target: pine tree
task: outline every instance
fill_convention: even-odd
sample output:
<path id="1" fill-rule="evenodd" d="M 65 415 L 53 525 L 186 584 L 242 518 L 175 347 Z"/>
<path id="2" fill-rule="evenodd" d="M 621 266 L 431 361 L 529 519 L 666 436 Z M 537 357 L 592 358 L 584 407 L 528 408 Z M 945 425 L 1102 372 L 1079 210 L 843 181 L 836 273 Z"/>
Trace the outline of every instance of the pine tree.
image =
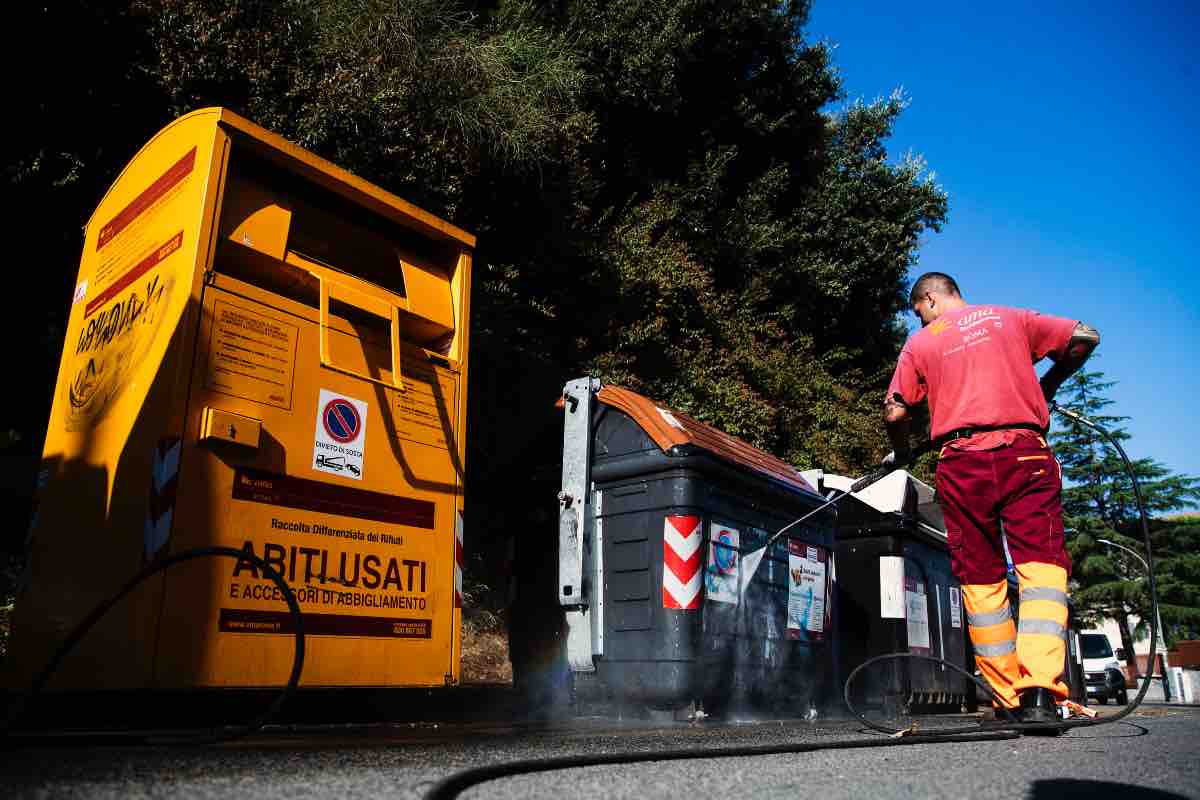
<path id="1" fill-rule="evenodd" d="M 1133 642 L 1134 634 L 1143 635 L 1153 615 L 1144 566 L 1126 552 L 1100 542 L 1107 540 L 1144 554 L 1135 494 L 1119 454 L 1103 437 L 1086 427 L 1069 421 L 1050 436 L 1063 470 L 1064 485 L 1063 498 L 1064 520 L 1068 530 L 1067 549 L 1074 563 L 1073 593 L 1076 609 L 1085 624 L 1094 624 L 1109 616 L 1117 621 L 1127 662 L 1136 670 Z M 1151 527 L 1161 615 L 1168 645 L 1200 625 L 1200 556 L 1192 555 L 1200 533 L 1200 525 L 1154 520 Z M 1200 499 L 1200 479 L 1175 474 L 1151 458 L 1130 460 L 1148 515 L 1182 509 Z M 1098 371 L 1080 371 L 1062 386 L 1059 393 L 1060 404 L 1095 421 L 1120 442 L 1129 441 L 1130 435 L 1119 426 L 1129 417 L 1104 413 L 1113 402 L 1105 393 L 1115 384 Z M 1130 616 L 1136 616 L 1142 621 L 1131 629 Z"/>
<path id="2" fill-rule="evenodd" d="M 1180 640 L 1200 638 L 1200 516 L 1186 515 L 1154 521 L 1151 527 L 1151 536 L 1154 549 L 1154 565 L 1162 619 L 1169 646 Z M 1146 625 L 1142 622 L 1136 632 L 1141 635 Z"/>

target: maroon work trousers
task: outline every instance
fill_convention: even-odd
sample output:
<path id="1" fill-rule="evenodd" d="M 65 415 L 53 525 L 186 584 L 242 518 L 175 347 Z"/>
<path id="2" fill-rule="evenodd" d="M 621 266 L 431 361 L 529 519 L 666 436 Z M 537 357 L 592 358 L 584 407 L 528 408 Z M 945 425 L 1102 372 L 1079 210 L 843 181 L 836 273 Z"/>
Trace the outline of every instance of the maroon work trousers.
<path id="1" fill-rule="evenodd" d="M 989 584 L 1004 580 L 1007 570 L 1000 523 L 1014 564 L 1037 562 L 1061 566 L 1070 574 L 1071 562 L 1065 550 L 1061 502 L 1061 469 L 1051 450 L 1041 437 L 1021 435 L 1010 445 L 988 450 L 975 451 L 944 448 L 937 465 L 936 482 L 937 495 L 944 515 L 953 572 L 962 584 Z"/>

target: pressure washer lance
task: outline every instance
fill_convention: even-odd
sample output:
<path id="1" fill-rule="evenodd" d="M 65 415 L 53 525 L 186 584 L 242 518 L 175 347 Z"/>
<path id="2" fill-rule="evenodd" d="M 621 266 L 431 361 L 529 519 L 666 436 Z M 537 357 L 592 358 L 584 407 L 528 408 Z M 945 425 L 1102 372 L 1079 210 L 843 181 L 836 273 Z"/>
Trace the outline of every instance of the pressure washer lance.
<path id="1" fill-rule="evenodd" d="M 855 481 L 847 490 L 837 494 L 815 509 L 785 526 L 769 537 L 762 547 L 741 556 L 739 587 L 739 599 L 743 598 L 764 555 L 773 544 L 788 531 L 830 507 L 835 505 L 848 496 L 863 490 L 877 482 L 899 467 L 895 462 L 880 467 Z M 918 450 L 913 457 L 920 454 L 924 450 Z"/>

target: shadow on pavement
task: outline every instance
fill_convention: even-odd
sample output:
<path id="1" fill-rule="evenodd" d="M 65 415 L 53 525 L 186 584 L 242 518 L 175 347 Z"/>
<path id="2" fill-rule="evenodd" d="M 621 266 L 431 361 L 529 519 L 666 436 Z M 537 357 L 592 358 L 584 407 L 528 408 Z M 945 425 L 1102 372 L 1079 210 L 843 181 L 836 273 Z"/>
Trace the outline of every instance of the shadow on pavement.
<path id="1" fill-rule="evenodd" d="M 1170 792 L 1128 784 L 1100 781 L 1061 779 L 1034 781 L 1029 800 L 1089 800 L 1101 797 L 1119 797 L 1123 800 L 1186 800 L 1185 796 Z"/>
<path id="2" fill-rule="evenodd" d="M 1123 721 L 1104 726 L 1100 731 L 1096 731 L 1096 726 L 1091 726 L 1070 731 L 1070 739 L 1099 739 L 1132 738 L 1144 736 L 1149 734 L 1149 729 L 1132 722 Z"/>

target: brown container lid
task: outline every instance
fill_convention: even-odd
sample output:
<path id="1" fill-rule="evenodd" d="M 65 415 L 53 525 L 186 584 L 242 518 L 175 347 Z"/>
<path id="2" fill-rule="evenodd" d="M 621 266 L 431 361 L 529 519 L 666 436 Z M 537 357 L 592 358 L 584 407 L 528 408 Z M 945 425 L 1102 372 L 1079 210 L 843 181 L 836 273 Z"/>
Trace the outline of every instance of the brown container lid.
<path id="1" fill-rule="evenodd" d="M 663 406 L 644 396 L 617 386 L 605 385 L 598 391 L 597 400 L 629 415 L 665 453 L 677 446 L 691 445 L 702 449 L 724 460 L 749 469 L 789 486 L 817 494 L 817 489 L 802 477 L 797 469 L 776 457 L 718 429 L 697 420 L 682 412 Z"/>

